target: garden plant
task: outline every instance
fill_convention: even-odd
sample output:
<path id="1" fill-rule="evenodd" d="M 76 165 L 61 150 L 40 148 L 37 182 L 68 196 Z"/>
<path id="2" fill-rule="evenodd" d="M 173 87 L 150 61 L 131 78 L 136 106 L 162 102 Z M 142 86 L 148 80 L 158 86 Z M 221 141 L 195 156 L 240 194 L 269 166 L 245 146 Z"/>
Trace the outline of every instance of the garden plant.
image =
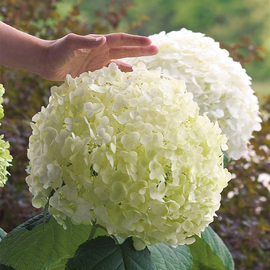
<path id="1" fill-rule="evenodd" d="M 162 270 L 235 269 L 235 259 L 243 269 L 237 254 L 231 253 L 233 246 L 224 227 L 215 224 L 231 221 L 224 211 L 230 195 L 233 201 L 242 191 L 242 183 L 235 181 L 252 169 L 256 159 L 248 158 L 253 150 L 258 150 L 267 165 L 269 158 L 267 150 L 259 147 L 267 143 L 269 115 L 260 113 L 258 100 L 251 86 L 251 79 L 238 61 L 233 60 L 227 50 L 222 48 L 219 43 L 201 33 L 196 33 L 186 29 L 167 33 L 163 32 L 150 36 L 153 43 L 159 47 L 159 53 L 155 56 L 130 59 L 124 59 L 135 66 L 132 72 L 124 73 L 114 64 L 93 72 L 86 72 L 75 78 L 68 75 L 65 81 L 56 85 L 31 75 L 25 75 L 23 71 L 1 70 L 1 94 L 8 93 L 13 84 L 23 91 L 18 95 L 11 93 L 2 101 L 6 116 L 1 120 L 5 142 L 1 136 L 0 222 L 0 269 L 101 269 L 158 269 Z M 86 26 L 78 19 L 79 11 L 77 5 L 64 16 L 57 12 L 57 1 L 47 1 L 45 11 L 40 10 L 43 20 L 27 15 L 34 23 L 30 25 L 20 25 L 23 29 L 47 38 L 75 31 L 81 34 L 86 32 Z M 106 15 L 104 24 L 93 24 L 92 32 L 116 30 L 118 23 Z M 107 15 L 112 14 L 120 21 L 126 13 L 129 3 L 112 13 L 109 5 Z M 28 207 L 30 202 L 36 207 L 14 217 L 11 208 Z M 2 8 L 2 16 L 16 25 L 22 23 Z M 34 1 L 27 1 L 21 6 L 34 11 L 36 7 Z M 10 196 L 13 192 L 21 203 L 16 205 L 16 200 L 9 205 Z M 247 164 L 247 170 L 235 170 L 239 163 Z M 270 247 L 266 241 L 262 246 L 262 251 Z M 257 225 L 266 226 L 263 217 Z M 228 191 L 232 182 L 235 193 Z M 16 228 L 12 229 L 14 220 L 18 220 Z M 7 8 L 15 3 L 7 1 Z M 212 228 L 220 233 L 225 243 Z M 18 110 L 21 100 L 26 101 Z M 269 110 L 266 100 L 264 111 Z M 258 202 L 257 211 L 263 209 Z M 10 182 L 17 184 L 16 191 Z M 259 137 L 259 131 L 266 136 Z M 260 176 L 254 172 L 254 179 Z M 0 113 L 4 117 L 2 106 Z"/>

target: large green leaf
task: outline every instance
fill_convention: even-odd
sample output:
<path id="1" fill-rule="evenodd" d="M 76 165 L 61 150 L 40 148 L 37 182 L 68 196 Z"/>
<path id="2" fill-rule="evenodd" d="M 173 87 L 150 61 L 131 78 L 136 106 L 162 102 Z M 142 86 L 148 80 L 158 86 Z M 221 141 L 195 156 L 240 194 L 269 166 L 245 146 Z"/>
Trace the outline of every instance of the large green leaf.
<path id="1" fill-rule="evenodd" d="M 212 227 L 207 227 L 202 234 L 202 238 L 196 237 L 196 242 L 189 246 L 190 251 L 193 257 L 193 265 L 192 270 L 234 270 L 234 263 L 231 254 L 226 246 L 219 236 L 210 228 Z"/>
<path id="2" fill-rule="evenodd" d="M 73 256 L 79 245 L 86 241 L 90 233 L 91 227 L 90 225 L 73 225 L 69 219 L 66 220 L 67 229 L 65 231 L 52 217 L 48 220 L 47 216 L 45 220 L 47 223 L 43 224 L 43 215 L 39 215 L 14 230 L 4 238 L 0 245 L 0 264 L 11 266 L 17 270 L 35 270 L 62 269 L 57 266 L 66 263 L 67 259 Z"/>
<path id="3" fill-rule="evenodd" d="M 156 270 L 155 266 L 151 258 L 149 250 L 146 248 L 141 251 L 136 251 L 133 246 L 133 242 L 131 238 L 126 239 L 122 244 L 116 244 L 114 240 L 109 237 L 103 236 L 86 242 L 80 246 L 76 253 L 74 257 L 69 260 L 66 267 L 66 270 L 132 270 Z"/>
<path id="4" fill-rule="evenodd" d="M 158 245 L 148 247 L 151 253 L 151 256 L 156 266 L 156 270 L 165 270 L 163 269 L 170 270 L 188 270 L 192 269 L 193 259 L 188 247 L 184 246 L 178 246 L 175 248 L 171 246 L 164 244 L 156 244 Z"/>

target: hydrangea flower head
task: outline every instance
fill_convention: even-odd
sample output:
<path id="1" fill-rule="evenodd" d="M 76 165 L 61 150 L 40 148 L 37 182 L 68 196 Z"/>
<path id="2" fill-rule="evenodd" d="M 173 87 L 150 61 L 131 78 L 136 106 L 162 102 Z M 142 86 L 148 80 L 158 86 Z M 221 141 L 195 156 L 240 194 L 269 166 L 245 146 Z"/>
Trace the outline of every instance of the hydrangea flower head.
<path id="1" fill-rule="evenodd" d="M 162 72 L 179 79 L 183 79 L 186 83 L 187 91 L 192 92 L 194 96 L 194 100 L 198 103 L 201 115 L 208 111 L 208 117 L 213 121 L 217 120 L 221 129 L 228 139 L 228 154 L 230 158 L 238 159 L 247 152 L 247 147 L 253 131 L 257 131 L 261 129 L 260 122 L 258 100 L 251 87 L 251 79 L 239 63 L 230 58 L 227 50 L 220 48 L 219 43 L 201 33 L 196 33 L 182 28 L 180 31 L 174 31 L 167 33 L 163 32 L 150 36 L 152 43 L 158 46 L 159 52 L 157 55 L 144 57 L 126 59 L 125 61 L 131 64 L 135 64 L 139 62 L 144 62 L 148 69 L 162 68 Z"/>
<path id="2" fill-rule="evenodd" d="M 45 206 L 49 197 L 49 210 L 61 225 L 68 216 L 75 224 L 88 223 L 94 220 L 99 224 L 105 227 L 110 234 L 117 234 L 124 238 L 133 236 L 135 248 L 140 249 L 160 242 L 174 245 L 192 243 L 194 234 L 199 234 L 212 221 L 216 211 L 220 205 L 220 193 L 230 179 L 230 174 L 222 166 L 222 149 L 226 150 L 226 139 L 217 124 L 213 124 L 206 115 L 200 116 L 198 106 L 193 100 L 192 94 L 186 92 L 184 81 L 163 77 L 159 70 L 150 72 L 143 66 L 137 68 L 131 73 L 122 73 L 115 64 L 93 72 L 85 73 L 74 79 L 68 76 L 64 84 L 59 87 L 53 87 L 49 104 L 33 117 L 33 132 L 30 138 L 28 156 L 30 160 L 31 172 L 27 178 L 27 182 L 34 196 L 33 203 L 36 207 Z"/>
<path id="3" fill-rule="evenodd" d="M 7 180 L 7 175 L 9 174 L 7 170 L 7 167 L 10 166 L 10 162 L 12 161 L 12 156 L 10 155 L 9 148 L 9 143 L 3 140 L 4 135 L 0 135 L 0 187 L 3 187 Z M 2 104 L 3 100 L 3 95 L 5 91 L 5 90 L 2 84 L 0 84 L 0 118 L 1 120 L 4 116 L 4 112 Z"/>

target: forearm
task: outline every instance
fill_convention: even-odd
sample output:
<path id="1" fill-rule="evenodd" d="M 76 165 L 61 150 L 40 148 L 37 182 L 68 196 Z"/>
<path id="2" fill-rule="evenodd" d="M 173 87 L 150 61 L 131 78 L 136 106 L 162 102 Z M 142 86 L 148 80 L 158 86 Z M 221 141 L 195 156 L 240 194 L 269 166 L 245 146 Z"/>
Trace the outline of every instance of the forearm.
<path id="1" fill-rule="evenodd" d="M 26 70 L 33 73 L 40 74 L 42 73 L 44 57 L 44 53 L 47 43 L 46 41 L 27 34 L 9 26 L 0 21 L 0 65 L 8 66 L 14 68 L 18 68 Z"/>

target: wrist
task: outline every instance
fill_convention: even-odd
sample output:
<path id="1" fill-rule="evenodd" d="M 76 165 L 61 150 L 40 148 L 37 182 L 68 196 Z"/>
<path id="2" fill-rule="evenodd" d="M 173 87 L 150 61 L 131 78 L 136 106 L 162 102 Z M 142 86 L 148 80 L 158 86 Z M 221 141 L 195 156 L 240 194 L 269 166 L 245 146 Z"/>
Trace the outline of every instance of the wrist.
<path id="1" fill-rule="evenodd" d="M 48 57 L 51 45 L 55 42 L 53 41 L 40 39 L 38 43 L 37 49 L 38 51 L 37 56 L 37 60 L 36 71 L 33 72 L 44 78 L 48 77 L 47 76 L 48 71 L 49 67 L 49 63 Z"/>

